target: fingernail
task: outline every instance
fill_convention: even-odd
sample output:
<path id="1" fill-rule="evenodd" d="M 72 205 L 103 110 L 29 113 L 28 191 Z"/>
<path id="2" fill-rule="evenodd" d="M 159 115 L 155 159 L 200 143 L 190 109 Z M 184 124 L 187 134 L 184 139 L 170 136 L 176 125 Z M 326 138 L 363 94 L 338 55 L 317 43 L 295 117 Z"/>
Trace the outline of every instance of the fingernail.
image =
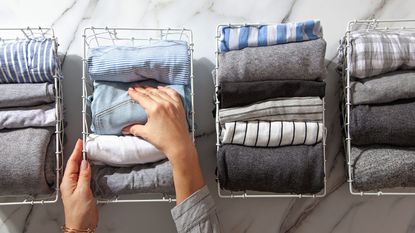
<path id="1" fill-rule="evenodd" d="M 127 130 L 122 130 L 122 134 L 125 135 L 127 135 L 131 133 Z"/>
<path id="2" fill-rule="evenodd" d="M 86 160 L 82 160 L 81 165 L 81 170 L 86 170 L 88 166 L 88 162 Z"/>

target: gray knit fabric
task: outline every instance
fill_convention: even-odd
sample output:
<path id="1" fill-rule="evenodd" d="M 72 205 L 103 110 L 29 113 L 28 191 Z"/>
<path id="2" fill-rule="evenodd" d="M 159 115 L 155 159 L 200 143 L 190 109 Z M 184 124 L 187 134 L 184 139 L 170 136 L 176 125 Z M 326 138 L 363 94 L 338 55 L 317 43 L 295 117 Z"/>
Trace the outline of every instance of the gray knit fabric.
<path id="1" fill-rule="evenodd" d="M 219 68 L 218 73 L 219 83 L 227 82 L 246 81 L 279 80 L 320 80 L 325 76 L 326 72 L 324 61 L 326 47 L 326 43 L 323 39 L 320 39 L 297 43 L 290 43 L 272 46 L 246 48 L 242 50 L 228 52 L 219 55 Z"/>
<path id="2" fill-rule="evenodd" d="M 34 83 L 32 84 L 26 83 L 22 84 L 0 84 L 0 108 L 11 107 L 19 107 L 41 105 L 51 103 L 55 101 L 54 92 L 54 85 L 47 83 Z"/>
<path id="3" fill-rule="evenodd" d="M 285 97 L 302 97 L 317 96 L 321 98 L 325 96 L 325 82 L 298 80 L 274 80 L 270 81 L 259 81 L 243 82 L 221 83 L 219 89 L 218 94 L 218 98 L 220 101 L 220 107 L 223 108 L 236 107 L 250 104 L 272 98 Z"/>
<path id="4" fill-rule="evenodd" d="M 53 191 L 48 184 L 46 177 L 50 180 L 50 174 L 46 175 L 45 171 L 46 168 L 51 166 L 45 166 L 45 159 L 47 155 L 49 146 L 51 138 L 55 130 L 52 126 L 47 128 L 28 128 L 13 130 L 0 130 L 0 195 L 21 195 L 26 194 L 30 195 L 45 194 L 51 194 Z"/>
<path id="5" fill-rule="evenodd" d="M 42 105 L 31 107 L 2 108 L 0 108 L 0 129 L 10 129 L 30 127 L 42 127 L 55 126 L 56 122 L 56 111 L 55 104 L 48 104 L 46 105 Z"/>
<path id="6" fill-rule="evenodd" d="M 229 144 L 220 146 L 217 159 L 219 180 L 222 188 L 235 191 L 242 191 L 247 190 L 271 192 L 284 193 L 317 193 L 324 187 L 323 147 L 322 149 L 322 142 L 313 146 L 307 146 L 303 145 L 297 146 L 290 146 L 275 148 L 255 148 Z"/>
<path id="7" fill-rule="evenodd" d="M 163 161 L 141 165 L 137 165 L 133 167 L 125 167 L 93 166 L 92 171 L 92 177 L 91 186 L 95 195 L 108 198 L 123 194 L 148 193 L 161 193 L 174 194 L 174 188 L 172 170 L 170 162 L 167 160 L 163 160 Z"/>
<path id="8" fill-rule="evenodd" d="M 415 100 L 409 100 L 407 101 L 401 101 L 380 105 L 360 105 L 354 106 L 351 110 L 350 128 L 352 141 L 352 144 L 357 145 L 384 144 L 399 146 L 415 146 Z"/>
<path id="9" fill-rule="evenodd" d="M 415 148 L 378 146 L 370 146 L 368 147 L 352 147 L 351 153 L 353 170 L 353 187 L 358 190 L 363 191 L 375 190 L 387 188 L 402 187 L 415 187 Z"/>
<path id="10" fill-rule="evenodd" d="M 402 71 L 396 72 L 383 74 L 372 78 L 363 79 L 354 81 L 351 82 L 351 100 L 352 104 L 356 105 L 361 104 L 372 104 L 387 103 L 392 102 L 396 100 L 403 99 L 415 98 L 415 72 L 411 71 Z"/>

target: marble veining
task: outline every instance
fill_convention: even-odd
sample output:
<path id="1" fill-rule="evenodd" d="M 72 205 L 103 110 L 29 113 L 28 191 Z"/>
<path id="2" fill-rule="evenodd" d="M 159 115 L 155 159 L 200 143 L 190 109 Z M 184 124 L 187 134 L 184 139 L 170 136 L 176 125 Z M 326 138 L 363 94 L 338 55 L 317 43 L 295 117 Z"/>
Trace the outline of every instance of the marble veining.
<path id="1" fill-rule="evenodd" d="M 264 233 L 351 232 L 415 232 L 415 202 L 413 197 L 366 197 L 350 196 L 346 182 L 342 134 L 339 103 L 342 89 L 339 77 L 335 70 L 336 55 L 339 39 L 344 35 L 347 21 L 355 19 L 365 19 L 380 18 L 388 19 L 401 18 L 415 18 L 415 2 L 410 0 L 351 0 L 347 1 L 335 0 L 263 0 L 259 1 L 249 0 L 244 1 L 232 0 L 125 0 L 121 1 L 109 0 L 40 0 L 36 1 L 24 0 L 1 0 L 0 5 L 0 27 L 17 27 L 36 26 L 53 27 L 59 39 L 59 49 L 63 62 L 64 79 L 65 117 L 67 122 L 65 155 L 69 156 L 77 137 L 81 136 L 81 115 L 82 37 L 83 28 L 91 26 L 102 27 L 106 26 L 119 27 L 185 27 L 193 30 L 195 47 L 194 59 L 195 77 L 195 104 L 197 130 L 196 141 L 205 177 L 217 204 L 223 227 L 225 232 L 236 233 L 244 232 L 249 233 L 260 232 Z M 216 25 L 223 23 L 268 23 L 299 21 L 310 18 L 320 19 L 323 26 L 324 37 L 327 42 L 326 63 L 328 69 L 326 99 L 326 116 L 328 131 L 328 137 L 326 150 L 328 182 L 327 197 L 318 199 L 294 198 L 227 200 L 217 198 L 214 174 L 215 168 L 215 130 L 212 112 L 214 87 L 210 72 L 214 67 L 214 60 Z M 100 222 L 98 232 L 175 232 L 174 224 L 170 216 L 171 204 L 125 204 L 100 206 Z M 31 232 L 58 232 L 63 220 L 62 203 L 54 205 L 38 206 L 18 206 L 0 207 L 0 232 L 10 233 Z"/>

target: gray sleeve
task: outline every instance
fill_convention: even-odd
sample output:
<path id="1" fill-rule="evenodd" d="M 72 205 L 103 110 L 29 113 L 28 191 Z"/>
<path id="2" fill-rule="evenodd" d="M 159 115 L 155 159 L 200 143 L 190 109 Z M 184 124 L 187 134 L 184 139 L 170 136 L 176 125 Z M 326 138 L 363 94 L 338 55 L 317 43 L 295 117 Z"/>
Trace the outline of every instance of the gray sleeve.
<path id="1" fill-rule="evenodd" d="M 173 208 L 171 211 L 173 219 L 175 222 L 178 233 L 221 233 L 221 227 L 216 210 L 216 206 L 208 190 L 207 186 L 205 186 L 194 193 L 185 200 L 180 204 Z"/>

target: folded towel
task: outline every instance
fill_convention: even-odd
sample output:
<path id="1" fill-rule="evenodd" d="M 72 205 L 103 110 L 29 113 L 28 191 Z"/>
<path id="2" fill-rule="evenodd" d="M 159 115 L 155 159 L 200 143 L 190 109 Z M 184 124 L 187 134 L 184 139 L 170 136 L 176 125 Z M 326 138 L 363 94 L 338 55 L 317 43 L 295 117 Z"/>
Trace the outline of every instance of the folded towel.
<path id="1" fill-rule="evenodd" d="M 54 159 L 46 159 L 46 157 L 55 156 L 55 150 L 51 141 L 53 137 L 55 129 L 51 126 L 46 128 L 28 128 L 13 130 L 0 130 L 0 195 L 26 195 L 49 194 L 53 192 L 51 188 L 55 182 L 51 173 L 51 164 L 45 165 L 45 161 L 52 163 Z"/>
<path id="2" fill-rule="evenodd" d="M 145 124 L 147 120 L 147 115 L 142 107 L 133 100 L 132 100 L 128 94 L 128 88 L 136 84 L 150 86 L 165 86 L 167 85 L 151 81 L 146 81 L 142 82 L 131 83 L 109 82 L 94 82 L 94 90 L 91 104 L 92 120 L 91 129 L 95 134 L 109 135 L 120 135 L 123 128 L 132 124 Z M 168 85 L 173 89 L 179 93 L 182 99 L 187 115 L 189 126 L 192 126 L 191 109 L 191 94 L 189 86 L 177 85 Z"/>
<path id="3" fill-rule="evenodd" d="M 88 69 L 90 79 L 96 81 L 103 81 L 126 82 L 143 81 L 149 79 L 155 80 L 163 83 L 185 85 L 189 84 L 190 80 L 190 59 L 187 42 L 170 40 L 172 41 L 161 40 L 148 42 L 144 45 L 130 46 L 105 46 L 88 49 Z"/>
<path id="4" fill-rule="evenodd" d="M 294 122 L 276 121 L 272 122 L 268 121 L 251 121 L 247 122 L 233 122 L 225 123 L 225 127 L 222 130 L 222 143 L 227 144 L 235 144 L 247 146 L 264 147 L 275 147 L 291 145 L 299 145 L 303 144 L 308 145 L 314 145 L 322 140 L 323 132 L 323 124 L 316 122 Z"/>
<path id="5" fill-rule="evenodd" d="M 124 168 L 104 166 L 93 166 L 92 171 L 91 187 L 95 195 L 106 198 L 111 198 L 118 195 L 124 194 L 147 193 L 158 193 L 175 194 L 171 164 L 168 160 L 164 160 L 156 163 L 137 165 L 131 168 Z"/>
<path id="6" fill-rule="evenodd" d="M 159 161 L 167 157 L 150 143 L 144 140 L 134 136 L 120 136 L 100 135 L 90 134 L 87 139 L 86 149 L 88 154 L 88 159 L 90 159 L 92 163 L 99 165 L 124 166 L 132 166 L 136 164 L 141 164 Z"/>
<path id="7" fill-rule="evenodd" d="M 294 193 L 298 194 L 309 193 L 318 193 L 324 186 L 323 148 L 321 143 L 311 146 L 305 146 L 305 145 L 274 148 L 255 148 L 236 145 L 222 145 L 218 152 L 218 170 L 219 180 L 222 188 L 234 191 L 242 191 L 247 190 L 271 192 L 282 193 Z"/>
<path id="8" fill-rule="evenodd" d="M 48 105 L 43 105 L 31 107 L 27 107 L 9 108 L 0 109 L 0 129 L 8 128 L 9 129 L 17 128 L 34 127 L 42 127 L 55 126 L 56 122 L 56 111 L 55 104 L 46 104 Z"/>
<path id="9" fill-rule="evenodd" d="M 322 28 L 319 20 L 307 20 L 302 22 L 286 23 L 282 23 L 271 25 L 248 25 L 239 27 L 227 26 L 222 26 L 219 28 L 220 34 L 220 44 L 219 51 L 223 53 L 232 50 L 239 50 L 248 47 L 252 47 L 267 46 L 292 42 L 298 42 L 317 39 L 323 37 Z"/>
<path id="10" fill-rule="evenodd" d="M 0 84 L 0 108 L 13 107 L 21 107 L 41 105 L 54 102 L 55 101 L 54 90 L 54 85 L 46 83 L 37 83 L 35 84 Z"/>
<path id="11" fill-rule="evenodd" d="M 358 30 L 360 31 L 355 31 L 350 34 L 352 47 L 351 54 L 350 72 L 352 76 L 359 78 L 365 78 L 392 71 L 400 69 L 415 69 L 415 33 L 412 31 L 406 31 L 402 30 L 396 31 L 376 31 Z"/>
<path id="12" fill-rule="evenodd" d="M 265 101 L 242 107 L 229 108 L 219 109 L 219 116 L 221 124 L 228 122 L 241 121 L 252 121 L 256 120 L 271 121 L 322 121 L 323 115 L 323 101 L 318 97 L 294 97 L 290 98 L 278 98 Z"/>
<path id="13" fill-rule="evenodd" d="M 353 187 L 360 191 L 379 190 L 379 189 L 399 187 L 415 187 L 415 148 L 396 147 L 378 146 L 370 146 L 368 147 L 352 147 L 351 155 L 353 170 Z"/>
<path id="14" fill-rule="evenodd" d="M 45 82 L 54 83 L 54 77 L 60 73 L 60 66 L 57 55 L 57 49 L 54 41 L 49 38 L 39 38 L 35 39 L 30 39 L 20 40 L 8 43 L 0 44 L 0 83 L 41 83 Z"/>
<path id="15" fill-rule="evenodd" d="M 351 100 L 352 104 L 356 105 L 361 104 L 372 104 L 387 103 L 392 102 L 396 100 L 405 99 L 415 98 L 415 72 L 411 71 L 400 71 L 396 72 L 384 74 L 371 78 L 363 79 L 361 80 L 351 81 L 350 85 L 351 89 Z"/>
<path id="16" fill-rule="evenodd" d="M 350 114 L 350 131 L 352 140 L 351 142 L 355 145 L 386 144 L 398 146 L 415 146 L 415 100 L 409 100 L 407 101 L 398 101 L 390 104 L 378 105 L 357 105 L 352 108 Z"/>
<path id="17" fill-rule="evenodd" d="M 232 51 L 225 53 L 219 55 L 218 79 L 219 83 L 228 82 L 253 81 L 274 80 L 320 80 L 326 75 L 326 69 L 324 63 L 324 59 L 326 47 L 326 42 L 322 39 L 308 41 L 297 43 L 292 43 L 263 47 L 247 48 L 237 51 Z"/>
<path id="18" fill-rule="evenodd" d="M 269 81 L 261 81 L 220 83 L 218 94 L 221 108 L 237 107 L 268 99 L 280 97 L 299 97 L 316 96 L 321 98 L 325 96 L 325 82 L 296 80 L 273 80 Z"/>

